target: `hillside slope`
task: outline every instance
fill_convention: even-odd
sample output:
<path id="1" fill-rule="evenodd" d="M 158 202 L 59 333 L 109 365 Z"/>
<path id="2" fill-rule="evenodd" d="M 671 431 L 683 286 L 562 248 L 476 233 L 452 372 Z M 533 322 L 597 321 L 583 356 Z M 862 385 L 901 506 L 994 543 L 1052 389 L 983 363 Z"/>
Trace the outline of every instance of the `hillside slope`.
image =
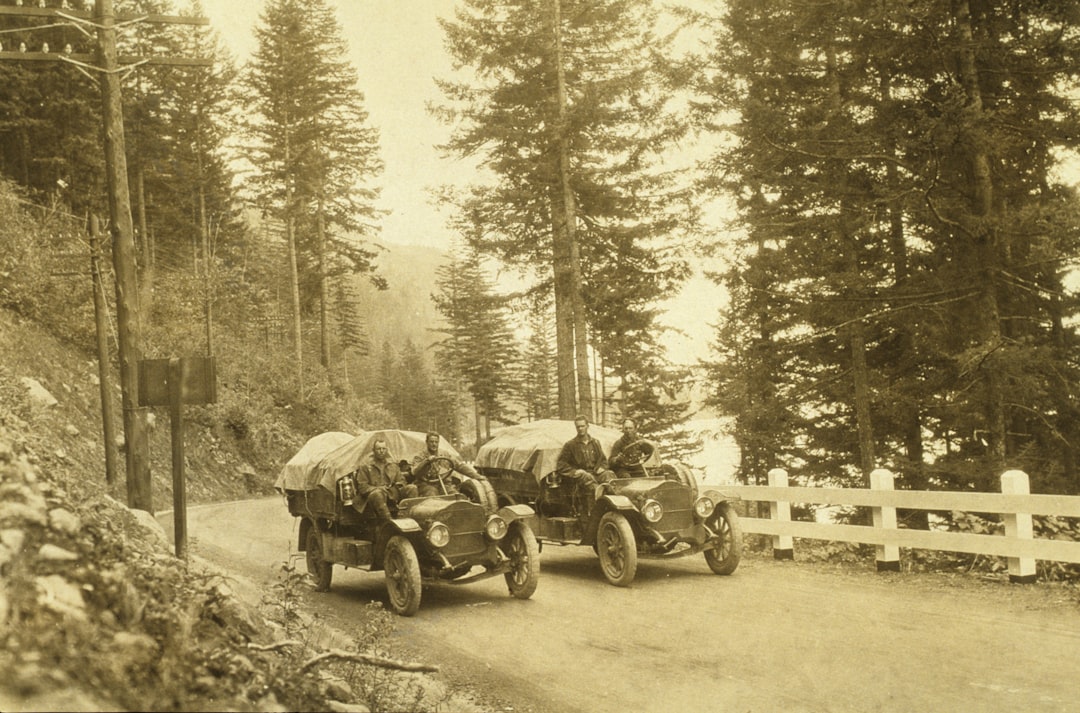
<path id="1" fill-rule="evenodd" d="M 447 695 L 434 685 L 396 672 L 402 668 L 431 669 L 386 658 L 380 647 L 393 626 L 391 614 L 373 608 L 362 639 L 345 637 L 329 651 L 307 637 L 313 623 L 298 603 L 308 585 L 303 574 L 286 566 L 271 591 L 245 590 L 242 579 L 195 561 L 188 563 L 174 557 L 163 530 L 149 514 L 125 507 L 124 460 L 119 456 L 116 482 L 106 483 L 96 363 L 32 323 L 0 309 L 0 672 L 0 710 L 234 710 L 238 711 L 430 709 Z M 191 422 L 185 435 L 190 500 L 230 500 L 270 492 L 274 473 L 244 461 L 229 438 Z M 159 417 L 150 435 L 154 502 L 157 509 L 170 506 L 170 462 L 168 417 Z M 381 671 L 378 687 L 356 686 L 360 670 Z M 394 703 L 395 691 L 410 697 Z"/>

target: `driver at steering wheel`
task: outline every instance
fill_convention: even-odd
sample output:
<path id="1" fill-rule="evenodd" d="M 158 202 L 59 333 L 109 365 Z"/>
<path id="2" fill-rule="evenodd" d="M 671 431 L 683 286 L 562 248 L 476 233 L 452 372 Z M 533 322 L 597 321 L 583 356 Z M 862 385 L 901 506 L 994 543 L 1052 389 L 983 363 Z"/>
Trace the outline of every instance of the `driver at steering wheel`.
<path id="1" fill-rule="evenodd" d="M 622 421 L 622 434 L 612 445 L 609 462 L 611 467 L 620 471 L 620 477 L 631 477 L 644 473 L 632 471 L 641 471 L 640 465 L 650 454 L 638 435 L 636 423 L 632 418 L 628 417 Z"/>
<path id="2" fill-rule="evenodd" d="M 414 457 L 411 466 L 411 470 L 420 496 L 426 497 L 457 492 L 460 478 L 452 479 L 448 477 L 439 478 L 432 467 L 432 462 L 436 459 L 444 459 L 451 464 L 453 472 L 475 479 L 482 478 L 473 466 L 452 456 L 448 451 L 439 451 L 440 435 L 436 432 L 427 432 L 425 440 L 425 452 Z"/>

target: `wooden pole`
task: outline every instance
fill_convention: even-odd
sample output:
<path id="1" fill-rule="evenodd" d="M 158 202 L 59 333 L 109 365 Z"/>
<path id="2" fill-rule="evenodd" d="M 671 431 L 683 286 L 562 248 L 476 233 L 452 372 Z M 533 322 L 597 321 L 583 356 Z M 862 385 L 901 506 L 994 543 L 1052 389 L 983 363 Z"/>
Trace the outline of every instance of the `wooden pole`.
<path id="1" fill-rule="evenodd" d="M 187 559 L 186 494 L 184 460 L 184 446 L 182 412 L 185 361 L 179 358 L 171 358 L 169 362 L 168 379 L 172 458 L 174 537 L 175 555 L 181 559 Z"/>
<path id="2" fill-rule="evenodd" d="M 106 319 L 106 307 L 100 273 L 100 226 L 98 216 L 90 216 L 89 225 L 91 268 L 99 366 L 99 378 L 104 444 L 106 484 L 112 485 L 116 479 L 116 466 L 115 439 L 113 429 L 114 420 Z"/>
<path id="3" fill-rule="evenodd" d="M 115 19 L 112 0 L 95 0 L 95 14 L 97 23 L 101 74 L 100 83 L 103 104 L 105 157 L 117 309 L 117 321 L 125 444 L 128 506 L 153 513 L 145 409 L 138 407 L 138 364 L 141 358 L 141 335 L 132 219 L 125 152 L 123 119 L 117 57 Z"/>

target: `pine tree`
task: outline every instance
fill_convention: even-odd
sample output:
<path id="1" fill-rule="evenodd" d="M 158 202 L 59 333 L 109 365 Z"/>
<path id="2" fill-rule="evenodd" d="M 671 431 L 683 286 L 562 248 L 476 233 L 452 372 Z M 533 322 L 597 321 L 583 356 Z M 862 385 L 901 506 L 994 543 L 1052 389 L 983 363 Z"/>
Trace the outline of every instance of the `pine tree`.
<path id="1" fill-rule="evenodd" d="M 655 59 L 663 54 L 668 43 L 649 32 L 657 13 L 644 0 L 620 0 L 599 5 L 579 0 L 552 0 L 525 4 L 496 0 L 467 0 L 452 22 L 443 22 L 448 48 L 457 63 L 477 70 L 474 82 L 439 82 L 447 101 L 439 116 L 457 125 L 447 148 L 455 154 L 476 157 L 497 176 L 496 183 L 456 197 L 460 229 L 477 248 L 531 271 L 552 288 L 554 297 L 560 416 L 591 412 L 588 346 L 586 301 L 600 301 L 617 270 L 635 271 L 646 301 L 661 292 L 668 281 L 678 282 L 684 264 L 661 247 L 677 235 L 682 194 L 672 176 L 658 169 L 658 156 L 682 134 L 680 122 L 673 120 Z M 645 244 L 668 258 L 654 262 L 634 259 Z"/>
<path id="2" fill-rule="evenodd" d="M 481 255 L 474 249 L 468 248 L 452 253 L 452 260 L 438 268 L 436 279 L 436 292 L 431 296 L 447 325 L 440 330 L 447 337 L 437 345 L 438 362 L 453 374 L 460 377 L 473 399 L 476 410 L 477 444 L 490 437 L 490 421 L 505 418 L 507 409 L 506 395 L 512 379 L 513 366 L 516 362 L 517 344 L 509 322 L 504 298 L 496 293 L 483 268 Z"/>
<path id="3" fill-rule="evenodd" d="M 891 3 L 867 2 L 811 6 L 788 0 L 734 1 L 729 4 L 709 65 L 721 68 L 705 83 L 707 122 L 715 122 L 734 105 L 741 114 L 729 128 L 737 141 L 708 165 L 707 189 L 728 188 L 737 196 L 745 235 L 726 281 L 733 298 L 722 363 L 714 364 L 715 386 L 735 389 L 716 397 L 742 419 L 741 433 L 759 433 L 759 448 L 774 447 L 777 459 L 797 458 L 831 477 L 862 477 L 879 462 L 899 462 L 908 483 L 917 486 L 932 478 L 959 486 L 991 487 L 1005 462 L 1027 462 L 1045 478 L 1075 467 L 1068 440 L 1042 436 L 1055 428 L 1061 403 L 1045 376 L 1076 372 L 1060 347 L 1077 339 L 1060 318 L 1077 308 L 1062 290 L 1061 271 L 1078 246 L 1069 222 L 1071 194 L 1051 177 L 1055 150 L 1076 146 L 1077 113 L 1067 108 L 1079 71 L 1077 38 L 1064 31 L 1079 4 Z M 922 466 L 932 451 L 939 451 L 930 472 Z"/>
<path id="4" fill-rule="evenodd" d="M 252 185 L 262 209 L 285 222 L 293 293 L 293 314 L 297 372 L 302 386 L 302 307 L 312 294 L 319 307 L 321 358 L 325 366 L 329 362 L 328 312 L 328 279 L 342 271 L 371 272 L 373 252 L 353 231 L 364 231 L 369 239 L 375 228 L 373 202 L 377 191 L 367 185 L 381 169 L 375 131 L 367 127 L 362 94 L 356 89 L 357 75 L 345 58 L 346 47 L 332 9 L 324 1 L 274 0 L 265 7 L 255 34 L 259 45 L 245 73 L 245 85 L 249 93 L 248 134 L 254 139 L 250 161 L 257 170 Z"/>

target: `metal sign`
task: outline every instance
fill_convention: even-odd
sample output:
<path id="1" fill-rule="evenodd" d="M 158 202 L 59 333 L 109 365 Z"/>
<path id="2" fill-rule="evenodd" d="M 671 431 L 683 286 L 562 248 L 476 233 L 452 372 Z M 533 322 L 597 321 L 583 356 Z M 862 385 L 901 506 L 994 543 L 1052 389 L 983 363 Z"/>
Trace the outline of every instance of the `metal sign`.
<path id="1" fill-rule="evenodd" d="M 180 365 L 179 392 L 181 403 L 191 405 L 216 403 L 216 363 L 214 357 L 188 357 L 179 359 Z M 173 359 L 148 359 L 139 361 L 139 406 L 165 406 L 170 405 L 172 397 L 170 378 L 170 363 Z"/>

